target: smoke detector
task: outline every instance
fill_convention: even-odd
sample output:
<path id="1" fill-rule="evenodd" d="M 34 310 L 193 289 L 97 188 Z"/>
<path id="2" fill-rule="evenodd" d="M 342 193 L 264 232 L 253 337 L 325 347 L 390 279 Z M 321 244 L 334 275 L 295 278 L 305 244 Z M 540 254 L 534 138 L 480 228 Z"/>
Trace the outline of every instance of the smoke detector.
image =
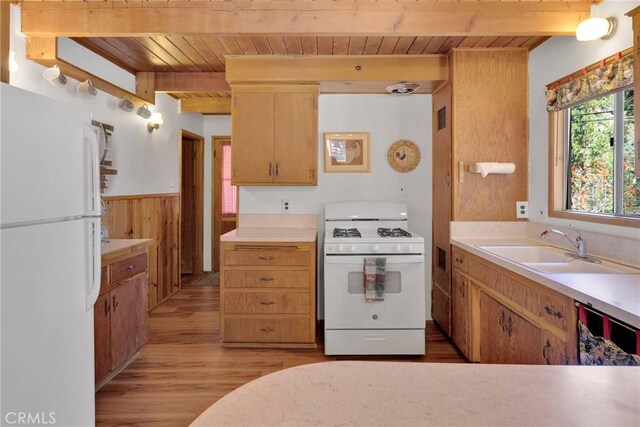
<path id="1" fill-rule="evenodd" d="M 400 82 L 386 87 L 387 92 L 393 95 L 408 95 L 413 93 L 419 88 L 419 84 L 411 82 Z"/>

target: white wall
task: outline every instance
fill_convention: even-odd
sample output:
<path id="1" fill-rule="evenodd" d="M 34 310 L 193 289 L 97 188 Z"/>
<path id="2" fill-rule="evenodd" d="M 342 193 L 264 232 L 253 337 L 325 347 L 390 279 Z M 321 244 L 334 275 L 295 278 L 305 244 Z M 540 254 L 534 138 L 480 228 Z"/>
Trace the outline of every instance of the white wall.
<path id="1" fill-rule="evenodd" d="M 15 52 L 19 69 L 10 75 L 10 84 L 63 102 L 77 105 L 91 112 L 95 120 L 114 125 L 114 166 L 118 171 L 118 175 L 109 178 L 109 188 L 105 191 L 106 195 L 146 194 L 179 192 L 179 130 L 184 129 L 203 136 L 203 120 L 201 114 L 181 114 L 178 101 L 164 94 L 157 94 L 156 103 L 151 109 L 163 114 L 164 123 L 159 130 L 149 133 L 146 126 L 146 120 L 139 117 L 133 112 L 127 113 L 117 107 L 118 98 L 100 91 L 95 99 L 79 96 L 76 92 L 77 81 L 70 79 L 65 87 L 55 88 L 42 78 L 42 73 L 45 68 L 34 62 L 26 59 L 26 38 L 19 32 L 20 22 L 19 7 L 11 5 L 12 21 L 11 50 Z M 101 77 L 111 81 L 130 85 L 131 75 L 77 44 L 64 39 L 60 45 L 60 54 L 74 62 L 78 61 L 85 67 L 95 73 L 100 70 Z"/>
<path id="2" fill-rule="evenodd" d="M 324 232 L 323 219 L 323 207 L 327 202 L 348 201 L 385 201 L 400 202 L 408 204 L 409 228 L 425 238 L 426 267 L 425 284 L 427 288 L 426 311 L 430 319 L 431 257 L 430 249 L 431 234 L 431 95 L 416 95 L 401 97 L 386 95 L 320 95 L 319 102 L 318 185 L 311 187 L 240 187 L 240 213 L 281 213 L 281 199 L 287 199 L 291 206 L 290 213 L 310 213 L 319 215 L 319 244 L 321 249 Z M 368 131 L 371 135 L 371 173 L 324 173 L 324 163 L 322 137 L 323 132 L 344 132 Z M 387 161 L 387 150 L 394 141 L 402 138 L 414 141 L 421 149 L 421 162 L 415 170 L 406 174 L 398 173 L 390 167 Z M 322 254 L 320 250 L 318 267 L 320 275 L 318 298 L 320 303 L 319 317 L 323 319 L 322 288 Z M 397 195 L 401 185 L 407 189 L 407 196 Z"/>
<path id="3" fill-rule="evenodd" d="M 548 114 L 546 110 L 545 86 L 549 83 L 632 46 L 633 40 L 631 18 L 623 15 L 638 5 L 638 1 L 616 1 L 608 0 L 600 5 L 592 7 L 592 17 L 607 17 L 614 16 L 618 22 L 617 31 L 611 39 L 586 42 L 579 42 L 573 37 L 554 37 L 532 51 L 530 55 L 529 68 L 530 94 L 530 152 L 529 167 L 530 221 L 534 222 L 567 226 L 571 224 L 578 228 L 598 232 L 623 236 L 640 238 L 640 230 L 631 228 L 553 218 L 548 217 Z"/>
<path id="4" fill-rule="evenodd" d="M 227 136 L 231 135 L 231 115 L 225 115 L 223 116 L 204 116 L 204 123 L 205 152 L 204 169 L 204 226 L 203 230 L 204 234 L 204 250 L 203 254 L 205 271 L 211 271 L 212 267 L 211 235 L 212 231 L 212 220 L 213 216 L 212 207 L 212 172 L 213 168 L 212 157 L 212 137 L 217 136 Z"/>

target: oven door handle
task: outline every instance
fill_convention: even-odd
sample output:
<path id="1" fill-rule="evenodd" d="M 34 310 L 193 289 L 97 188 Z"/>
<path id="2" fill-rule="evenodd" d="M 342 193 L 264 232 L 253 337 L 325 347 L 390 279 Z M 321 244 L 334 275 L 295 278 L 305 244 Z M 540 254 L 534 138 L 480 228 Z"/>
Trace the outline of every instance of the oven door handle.
<path id="1" fill-rule="evenodd" d="M 364 262 L 364 258 L 375 257 L 375 255 L 368 256 L 356 255 L 328 255 L 324 257 L 324 262 L 327 264 L 342 264 L 355 265 L 361 268 Z M 425 263 L 425 256 L 421 255 L 406 255 L 402 256 L 382 256 L 382 258 L 386 258 L 386 266 L 393 265 L 410 264 Z"/>

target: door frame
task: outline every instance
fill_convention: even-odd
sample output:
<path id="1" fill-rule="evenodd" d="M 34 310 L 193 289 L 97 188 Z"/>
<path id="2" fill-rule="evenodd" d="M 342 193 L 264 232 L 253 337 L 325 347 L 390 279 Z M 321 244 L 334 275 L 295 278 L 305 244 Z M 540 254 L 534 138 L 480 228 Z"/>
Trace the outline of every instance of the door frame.
<path id="1" fill-rule="evenodd" d="M 221 206 L 217 205 L 216 201 L 221 198 L 221 183 L 218 177 L 221 171 L 221 158 L 216 155 L 216 150 L 220 140 L 231 140 L 231 136 L 227 135 L 215 135 L 211 137 L 211 153 L 212 159 L 211 178 L 212 186 L 211 201 L 212 211 L 211 234 L 211 241 L 212 271 L 216 272 L 220 270 L 219 245 L 216 252 L 216 240 L 219 240 L 221 233 L 217 230 L 216 223 L 222 223 L 223 219 L 221 215 Z M 238 190 L 236 202 L 238 209 L 240 193 L 238 185 Z M 236 225 L 237 227 L 238 212 L 236 214 Z"/>
<path id="2" fill-rule="evenodd" d="M 195 203 L 196 201 L 195 226 L 195 257 L 193 269 L 193 274 L 201 274 L 203 271 L 203 245 L 204 205 L 204 137 L 188 131 L 181 129 L 179 133 L 179 178 L 180 210 L 178 227 L 179 239 L 179 254 L 178 261 L 179 277 L 181 277 L 182 233 L 182 188 L 183 172 L 182 167 L 183 163 L 182 154 L 183 148 L 182 144 L 185 137 L 194 141 L 195 147 L 194 169 Z"/>

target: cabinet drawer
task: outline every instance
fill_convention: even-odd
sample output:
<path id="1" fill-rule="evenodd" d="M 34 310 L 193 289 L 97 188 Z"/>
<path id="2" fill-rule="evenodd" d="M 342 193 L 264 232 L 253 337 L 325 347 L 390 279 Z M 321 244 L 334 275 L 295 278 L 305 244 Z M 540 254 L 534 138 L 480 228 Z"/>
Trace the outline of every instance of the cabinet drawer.
<path id="1" fill-rule="evenodd" d="M 225 251 L 224 258 L 225 265 L 265 266 L 308 266 L 310 263 L 310 253 L 307 251 L 279 250 L 267 249 L 262 250 L 256 249 Z"/>
<path id="2" fill-rule="evenodd" d="M 254 342 L 258 343 L 262 342 L 269 343 L 299 343 L 314 342 L 310 337 L 310 322 L 309 318 L 287 318 L 259 317 L 225 317 L 224 322 L 224 331 L 223 342 Z"/>
<path id="3" fill-rule="evenodd" d="M 111 265 L 110 283 L 114 283 L 129 278 L 146 271 L 147 267 L 147 257 L 146 253 L 144 253 L 115 263 Z"/>
<path id="4" fill-rule="evenodd" d="M 301 288 L 308 289 L 310 285 L 310 275 L 309 271 L 292 271 L 270 270 L 226 270 L 223 282 L 225 288 Z"/>
<path id="5" fill-rule="evenodd" d="M 225 304 L 225 314 L 308 314 L 310 310 L 309 294 L 302 292 L 224 292 Z"/>
<path id="6" fill-rule="evenodd" d="M 467 272 L 467 256 L 463 253 L 454 250 L 452 253 L 453 267 L 459 271 L 463 272 Z"/>
<path id="7" fill-rule="evenodd" d="M 106 266 L 105 266 L 101 268 L 101 284 L 100 282 L 101 289 L 106 288 L 109 283 L 108 271 L 108 267 Z"/>
<path id="8" fill-rule="evenodd" d="M 542 295 L 541 301 L 540 316 L 546 321 L 564 331 L 567 331 L 567 322 L 566 320 L 568 315 L 567 311 L 571 305 L 571 301 L 568 299 L 564 301 L 552 297 L 548 295 Z"/>

